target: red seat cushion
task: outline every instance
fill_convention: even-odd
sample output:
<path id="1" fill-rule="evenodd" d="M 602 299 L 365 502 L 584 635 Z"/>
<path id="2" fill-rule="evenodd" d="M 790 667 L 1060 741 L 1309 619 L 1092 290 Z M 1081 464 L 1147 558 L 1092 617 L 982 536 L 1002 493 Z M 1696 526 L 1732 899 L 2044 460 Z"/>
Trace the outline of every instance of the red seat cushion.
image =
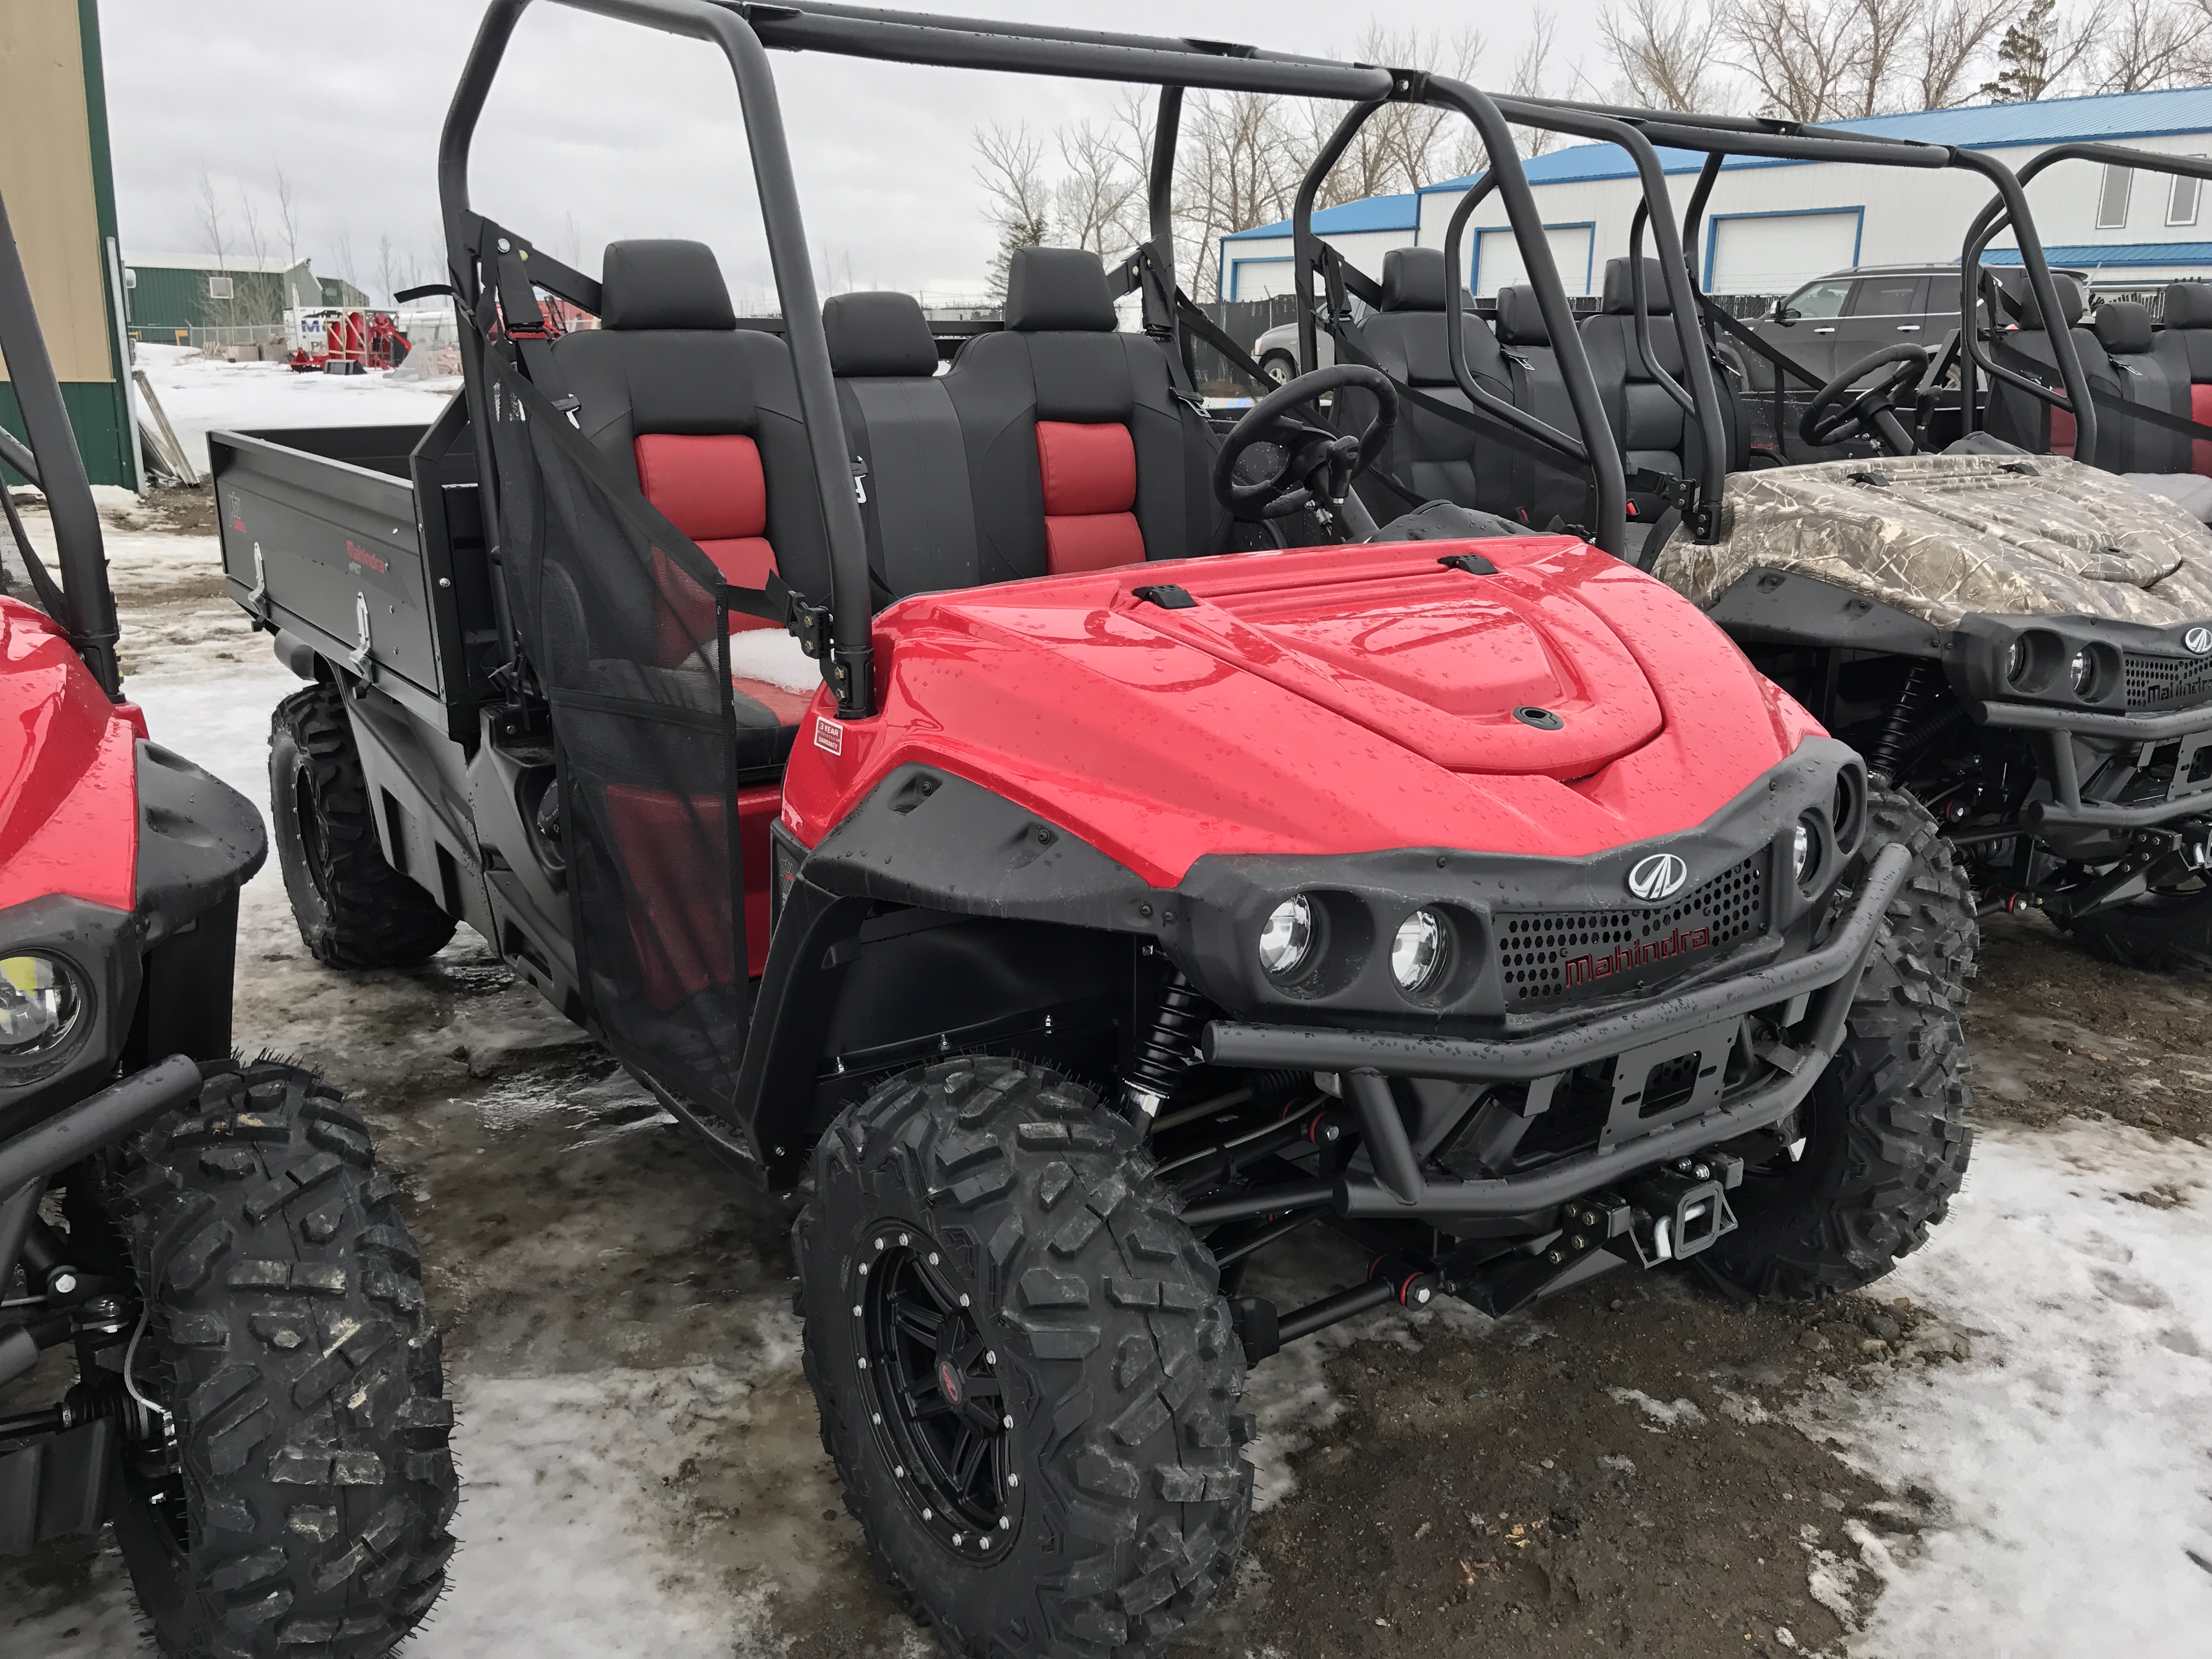
<path id="1" fill-rule="evenodd" d="M 773 549 L 765 538 L 767 519 L 766 483 L 758 452 L 752 437 L 734 434 L 649 434 L 635 438 L 634 448 L 641 493 L 702 550 L 732 584 L 758 590 L 777 567 Z M 732 631 L 773 627 L 765 618 L 732 615 Z"/>
<path id="2" fill-rule="evenodd" d="M 1127 427 L 1118 422 L 1084 423 L 1039 420 L 1036 427 L 1044 512 L 1048 568 L 1052 574 L 1092 570 L 1144 561 L 1146 550 L 1134 513 L 1137 479 L 1134 447 Z"/>
<path id="3" fill-rule="evenodd" d="M 2191 389 L 2191 420 L 2200 424 L 2212 424 L 2212 385 L 2193 384 Z M 2199 475 L 2212 476 L 2212 441 L 2194 438 L 2191 442 L 2191 471 Z"/>

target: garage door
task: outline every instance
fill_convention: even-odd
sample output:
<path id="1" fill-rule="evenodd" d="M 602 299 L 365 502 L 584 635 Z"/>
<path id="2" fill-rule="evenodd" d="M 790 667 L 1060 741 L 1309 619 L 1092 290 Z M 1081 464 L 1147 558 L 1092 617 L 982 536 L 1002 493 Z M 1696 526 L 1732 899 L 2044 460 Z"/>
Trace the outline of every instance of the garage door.
<path id="1" fill-rule="evenodd" d="M 1261 300 L 1294 291 L 1293 260 L 1285 255 L 1251 258 L 1231 258 L 1226 297 L 1238 301 Z"/>
<path id="2" fill-rule="evenodd" d="M 1477 234 L 1474 290 L 1479 298 L 1492 297 L 1502 288 L 1527 283 L 1526 267 L 1513 232 L 1506 227 L 1483 229 Z M 1564 287 L 1570 295 L 1591 293 L 1591 228 L 1586 225 L 1547 228 L 1546 234 Z"/>
<path id="3" fill-rule="evenodd" d="M 1708 290 L 1717 295 L 1784 295 L 1811 278 L 1853 268 L 1856 257 L 1860 216 L 1856 210 L 1719 217 L 1715 221 Z"/>

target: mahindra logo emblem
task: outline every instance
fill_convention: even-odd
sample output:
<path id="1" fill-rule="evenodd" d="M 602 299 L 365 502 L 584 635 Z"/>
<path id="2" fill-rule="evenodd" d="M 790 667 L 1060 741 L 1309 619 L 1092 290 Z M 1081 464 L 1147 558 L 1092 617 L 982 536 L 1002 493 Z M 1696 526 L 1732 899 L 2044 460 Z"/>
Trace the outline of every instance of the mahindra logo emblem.
<path id="1" fill-rule="evenodd" d="M 2189 629 L 2185 635 L 2183 641 L 2186 649 L 2193 654 L 2203 655 L 2212 652 L 2212 628 L 2200 625 Z"/>
<path id="2" fill-rule="evenodd" d="M 1658 902 L 1672 896 L 1684 887 L 1688 877 L 1687 866 L 1682 859 L 1669 853 L 1650 854 L 1632 866 L 1626 878 L 1626 889 L 1635 898 L 1646 902 Z"/>

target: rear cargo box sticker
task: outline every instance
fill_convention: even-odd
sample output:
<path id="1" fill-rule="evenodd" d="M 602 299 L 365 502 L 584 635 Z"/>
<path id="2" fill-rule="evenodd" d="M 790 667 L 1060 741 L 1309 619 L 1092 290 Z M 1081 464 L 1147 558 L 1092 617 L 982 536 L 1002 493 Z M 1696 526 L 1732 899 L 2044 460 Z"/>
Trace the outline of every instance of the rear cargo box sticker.
<path id="1" fill-rule="evenodd" d="M 386 573 L 389 568 L 388 562 L 381 556 L 362 547 L 349 538 L 344 543 L 349 561 L 356 566 L 364 567 L 380 574 Z"/>
<path id="2" fill-rule="evenodd" d="M 823 717 L 817 717 L 815 726 L 814 741 L 817 747 L 831 756 L 842 756 L 843 729 L 842 724 Z"/>

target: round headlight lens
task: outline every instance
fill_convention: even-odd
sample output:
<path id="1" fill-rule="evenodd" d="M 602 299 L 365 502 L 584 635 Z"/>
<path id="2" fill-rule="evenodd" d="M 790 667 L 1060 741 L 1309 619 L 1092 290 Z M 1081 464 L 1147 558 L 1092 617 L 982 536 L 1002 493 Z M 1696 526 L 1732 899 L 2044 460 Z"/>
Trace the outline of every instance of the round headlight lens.
<path id="1" fill-rule="evenodd" d="M 2017 684 L 2027 672 L 2030 661 L 2030 651 L 2025 637 L 2015 637 L 2009 645 L 2005 663 L 2005 678 L 2008 684 Z"/>
<path id="2" fill-rule="evenodd" d="M 80 1018 L 83 1003 L 74 975 L 64 963 L 51 957 L 33 952 L 0 958 L 0 1056 L 27 1055 L 52 1048 L 68 1038 Z"/>
<path id="3" fill-rule="evenodd" d="M 1390 969 L 1399 987 L 1411 995 L 1431 990 L 1443 977 L 1450 957 L 1450 933 L 1437 913 L 1425 908 L 1413 912 L 1400 926 L 1393 939 Z"/>
<path id="4" fill-rule="evenodd" d="M 1816 842 L 1814 830 L 1808 821 L 1801 818 L 1794 828 L 1792 850 L 1794 878 L 1802 884 L 1812 867 Z"/>
<path id="5" fill-rule="evenodd" d="M 1261 966 L 1269 975 L 1279 979 L 1293 977 L 1308 965 L 1313 956 L 1316 942 L 1312 902 L 1301 894 L 1280 902 L 1268 916 L 1260 938 L 1258 953 Z"/>
<path id="6" fill-rule="evenodd" d="M 2076 696 L 2087 696 L 2095 678 L 2094 663 L 2088 652 L 2084 649 L 2075 652 L 2069 659 L 2069 669 L 2071 688 Z"/>

